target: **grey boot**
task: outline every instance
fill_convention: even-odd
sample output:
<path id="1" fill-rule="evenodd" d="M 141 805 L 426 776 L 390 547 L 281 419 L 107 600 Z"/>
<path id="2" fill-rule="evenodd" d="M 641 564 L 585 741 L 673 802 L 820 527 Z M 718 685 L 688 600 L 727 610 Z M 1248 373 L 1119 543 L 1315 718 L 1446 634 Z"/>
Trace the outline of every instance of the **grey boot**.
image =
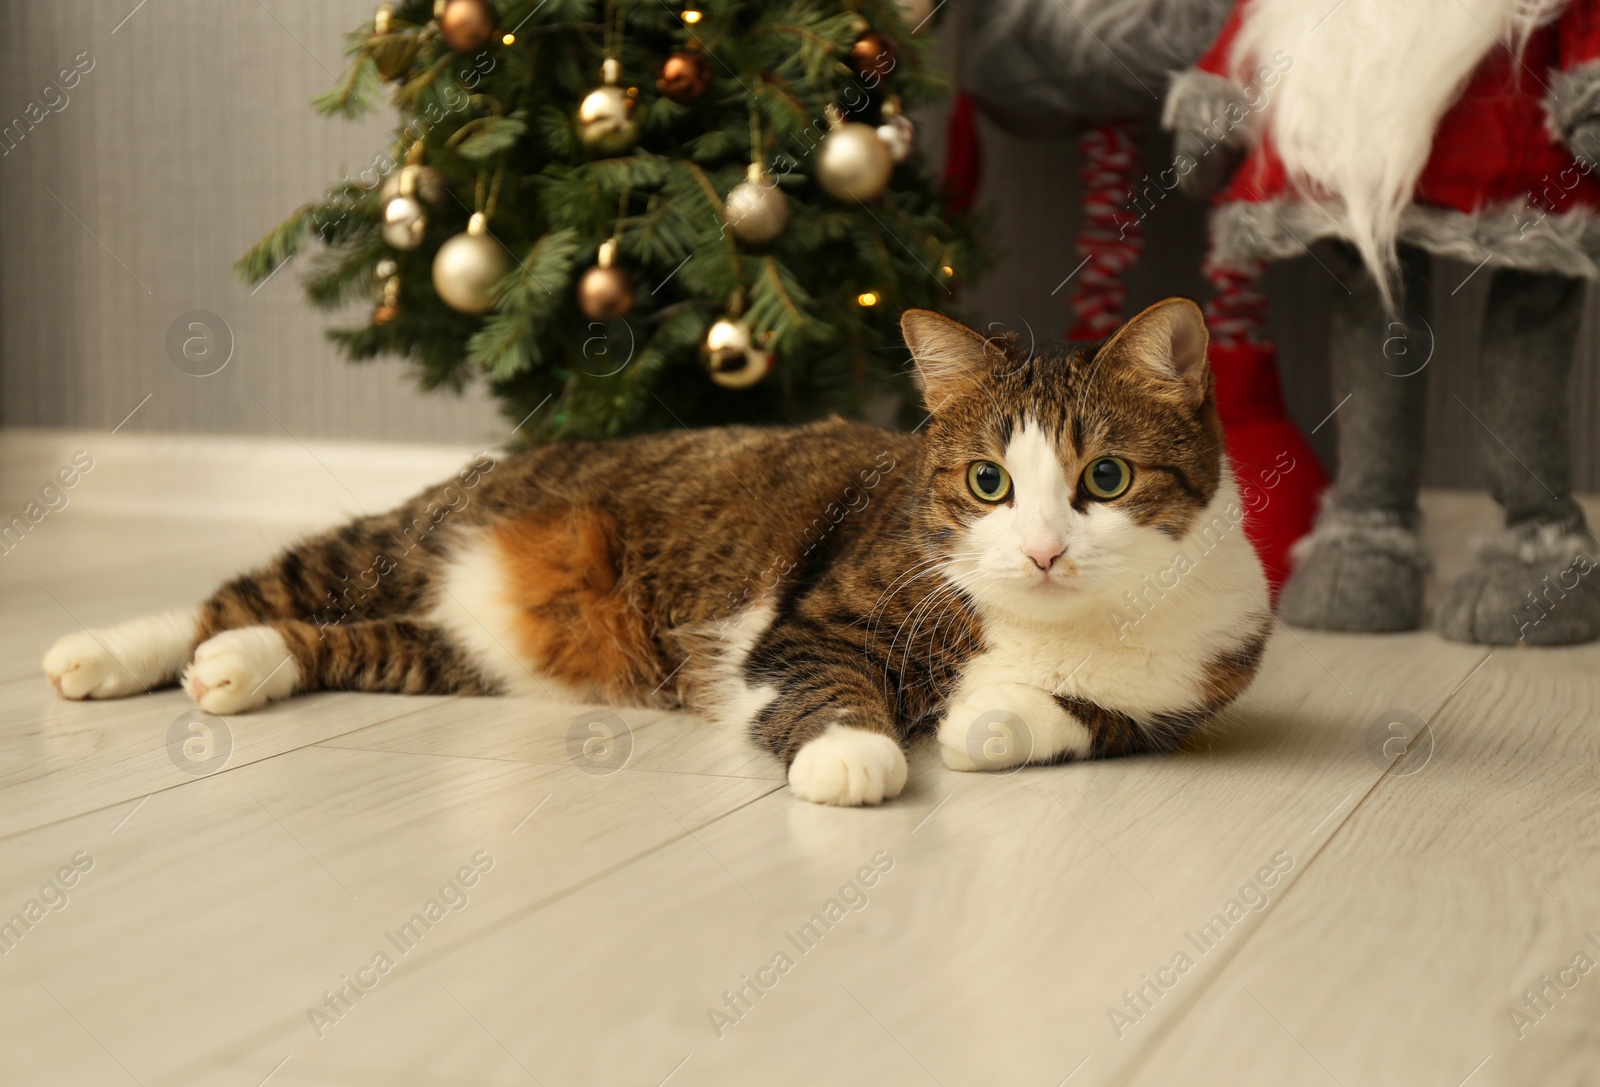
<path id="1" fill-rule="evenodd" d="M 1417 532 L 1421 517 L 1416 502 L 1420 484 L 1426 393 L 1424 362 L 1431 347 L 1425 335 L 1407 334 L 1422 327 L 1429 309 L 1426 254 L 1406 246 L 1400 250 L 1404 323 L 1385 311 L 1375 284 L 1351 250 L 1340 248 L 1334 270 L 1353 293 L 1335 295 L 1331 328 L 1333 379 L 1339 437 L 1339 472 L 1313 534 L 1300 544 L 1303 554 L 1278 601 L 1278 613 L 1290 625 L 1324 630 L 1374 632 L 1411 630 L 1420 626 L 1427 557 Z"/>
<path id="2" fill-rule="evenodd" d="M 1474 567 L 1449 587 L 1440 605 L 1436 626 L 1449 639 L 1487 644 L 1568 644 L 1600 638 L 1600 579 L 1592 575 L 1599 549 L 1571 492 L 1567 381 L 1578 332 L 1585 287 L 1582 280 L 1504 269 L 1496 273 L 1490 293 L 1484 331 L 1479 415 L 1484 461 L 1491 494 L 1505 511 L 1506 526 L 1481 545 Z"/>

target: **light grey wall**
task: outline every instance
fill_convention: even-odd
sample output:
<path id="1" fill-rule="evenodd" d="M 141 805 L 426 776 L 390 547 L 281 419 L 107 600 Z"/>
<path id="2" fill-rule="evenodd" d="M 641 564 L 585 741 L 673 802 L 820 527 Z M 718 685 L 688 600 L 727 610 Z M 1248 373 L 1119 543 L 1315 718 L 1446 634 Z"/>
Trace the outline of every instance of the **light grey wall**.
<path id="1" fill-rule="evenodd" d="M 346 365 L 321 337 L 329 318 L 304 306 L 291 264 L 253 294 L 230 273 L 233 260 L 285 213 L 386 146 L 387 117 L 356 123 L 321 120 L 305 104 L 342 74 L 342 35 L 371 15 L 376 0 L 148 0 L 0 4 L 0 121 L 18 116 L 56 74 L 86 50 L 95 63 L 58 112 L 50 112 L 0 163 L 0 421 L 10 425 L 111 427 L 143 400 L 130 430 L 282 434 L 285 428 L 302 437 L 480 441 L 505 433 L 505 425 L 481 390 L 462 397 L 415 393 L 401 362 Z M 1078 261 L 1073 247 L 1078 185 L 1072 146 L 1018 141 L 985 124 L 985 197 L 993 210 L 998 267 L 963 301 L 980 318 L 1030 326 L 1041 336 L 1057 335 L 1069 324 L 1064 292 L 1051 293 Z M 1436 485 L 1477 486 L 1477 426 L 1453 394 L 1475 407 L 1476 334 L 1488 277 L 1481 273 L 1452 297 L 1449 292 L 1470 269 L 1438 268 L 1427 480 Z M 1331 409 L 1326 369 L 1326 303 L 1334 284 L 1312 260 L 1299 260 L 1274 268 L 1266 279 L 1292 410 L 1309 430 Z M 1147 257 L 1129 278 L 1133 309 L 1173 292 L 1202 297 L 1203 210 L 1176 196 L 1157 206 L 1146 222 Z M 214 311 L 231 326 L 237 348 L 227 368 L 212 377 L 190 377 L 171 363 L 165 344 L 168 327 L 181 312 Z M 1579 486 L 1600 489 L 1600 382 L 1595 375 L 1600 331 L 1589 315 L 1572 386 Z M 921 136 L 936 158 L 942 154 L 942 116 L 926 117 Z M 1155 164 L 1167 154 L 1159 137 L 1151 137 L 1145 158 Z M 1335 429 L 1330 424 L 1313 439 L 1326 454 Z"/>
<path id="2" fill-rule="evenodd" d="M 283 216 L 343 175 L 359 173 L 387 143 L 388 118 L 352 122 L 323 120 L 307 104 L 343 74 L 343 35 L 371 15 L 377 0 L 148 0 L 73 0 L 0 4 L 0 119 L 18 118 L 55 75 L 86 51 L 94 62 L 59 111 L 50 113 L 0 160 L 0 418 L 12 425 L 111 427 L 146 398 L 125 429 L 363 438 L 474 441 L 506 430 L 487 397 L 418 396 L 399 361 L 348 366 L 321 336 L 330 319 L 303 304 L 293 263 L 253 293 L 232 274 L 231 263 Z M 201 379 L 180 371 L 167 356 L 166 334 L 173 320 L 190 309 L 212 311 L 231 326 L 236 352 L 222 372 Z"/>

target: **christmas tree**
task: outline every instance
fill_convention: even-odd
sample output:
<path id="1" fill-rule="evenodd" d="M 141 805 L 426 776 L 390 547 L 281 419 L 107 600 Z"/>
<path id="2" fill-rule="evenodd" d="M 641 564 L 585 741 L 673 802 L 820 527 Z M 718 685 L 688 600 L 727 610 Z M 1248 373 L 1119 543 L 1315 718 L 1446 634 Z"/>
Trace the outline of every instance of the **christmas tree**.
<path id="1" fill-rule="evenodd" d="M 458 387 L 482 374 L 524 430 L 544 436 L 596 436 L 669 426 L 801 419 L 883 403 L 916 410 L 896 318 L 904 307 L 945 308 L 978 259 L 970 225 L 948 214 L 914 152 L 907 108 L 939 92 L 912 24 L 930 5 L 891 0 L 715 2 L 685 10 L 654 0 L 409 0 L 385 6 L 349 39 L 351 71 L 315 105 L 326 114 L 356 117 L 390 97 L 402 116 L 392 149 L 292 214 L 238 263 L 241 276 L 258 283 L 313 241 L 323 242 L 304 280 L 311 303 L 330 310 L 376 293 L 371 323 L 328 333 L 352 361 L 392 353 L 414 361 L 423 388 Z"/>

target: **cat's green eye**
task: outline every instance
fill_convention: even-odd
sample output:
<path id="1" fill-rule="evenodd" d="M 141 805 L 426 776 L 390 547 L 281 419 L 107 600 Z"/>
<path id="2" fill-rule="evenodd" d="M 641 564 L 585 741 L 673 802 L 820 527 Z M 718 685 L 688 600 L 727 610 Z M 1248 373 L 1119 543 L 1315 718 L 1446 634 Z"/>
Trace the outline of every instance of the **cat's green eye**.
<path id="1" fill-rule="evenodd" d="M 969 488 L 976 497 L 987 503 L 998 503 L 1008 498 L 1012 487 L 1011 478 L 1004 468 L 990 461 L 976 461 L 971 464 L 967 476 Z"/>
<path id="2" fill-rule="evenodd" d="M 1083 471 L 1082 480 L 1085 492 L 1092 498 L 1103 501 L 1114 499 L 1126 492 L 1132 481 L 1132 470 L 1126 461 L 1116 457 L 1104 457 L 1093 462 Z"/>

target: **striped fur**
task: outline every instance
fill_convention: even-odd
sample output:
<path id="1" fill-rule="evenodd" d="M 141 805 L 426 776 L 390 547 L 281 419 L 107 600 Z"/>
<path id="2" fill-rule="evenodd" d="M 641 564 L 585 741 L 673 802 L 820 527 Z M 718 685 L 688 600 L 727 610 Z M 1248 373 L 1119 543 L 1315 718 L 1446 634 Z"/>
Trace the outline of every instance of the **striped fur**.
<path id="1" fill-rule="evenodd" d="M 906 335 L 926 379 L 932 416 L 915 436 L 833 419 L 788 429 L 729 428 L 554 445 L 498 458 L 489 454 L 386 514 L 364 517 L 296 544 L 264 567 L 226 583 L 192 617 L 193 637 L 153 642 L 138 672 L 116 681 L 90 641 L 63 639 L 46 659 L 46 671 L 67 697 L 118 697 L 179 675 L 202 707 L 233 713 L 291 693 L 329 689 L 425 694 L 554 693 L 577 699 L 688 709 L 748 729 L 757 744 L 788 765 L 796 794 L 825 803 L 877 803 L 905 785 L 904 745 L 920 733 L 938 734 L 949 764 L 967 770 L 971 720 L 1024 716 L 1041 744 L 1013 760 L 1042 762 L 1171 749 L 1233 702 L 1254 676 L 1265 641 L 1265 589 L 1252 551 L 1226 514 L 1237 505 L 1204 366 L 1205 329 L 1192 303 L 1171 302 L 1147 312 L 1109 341 L 1024 353 L 1013 341 L 987 339 L 931 314 L 908 314 Z M 1109 454 L 1132 464 L 1134 484 L 1116 501 L 1094 501 L 1077 481 L 1088 465 Z M 975 459 L 1011 464 L 1015 493 L 999 504 L 976 500 L 966 478 Z M 1131 593 L 1187 554 L 1182 574 L 1129 619 Z M 119 646 L 138 641 L 132 625 L 103 635 Z"/>

